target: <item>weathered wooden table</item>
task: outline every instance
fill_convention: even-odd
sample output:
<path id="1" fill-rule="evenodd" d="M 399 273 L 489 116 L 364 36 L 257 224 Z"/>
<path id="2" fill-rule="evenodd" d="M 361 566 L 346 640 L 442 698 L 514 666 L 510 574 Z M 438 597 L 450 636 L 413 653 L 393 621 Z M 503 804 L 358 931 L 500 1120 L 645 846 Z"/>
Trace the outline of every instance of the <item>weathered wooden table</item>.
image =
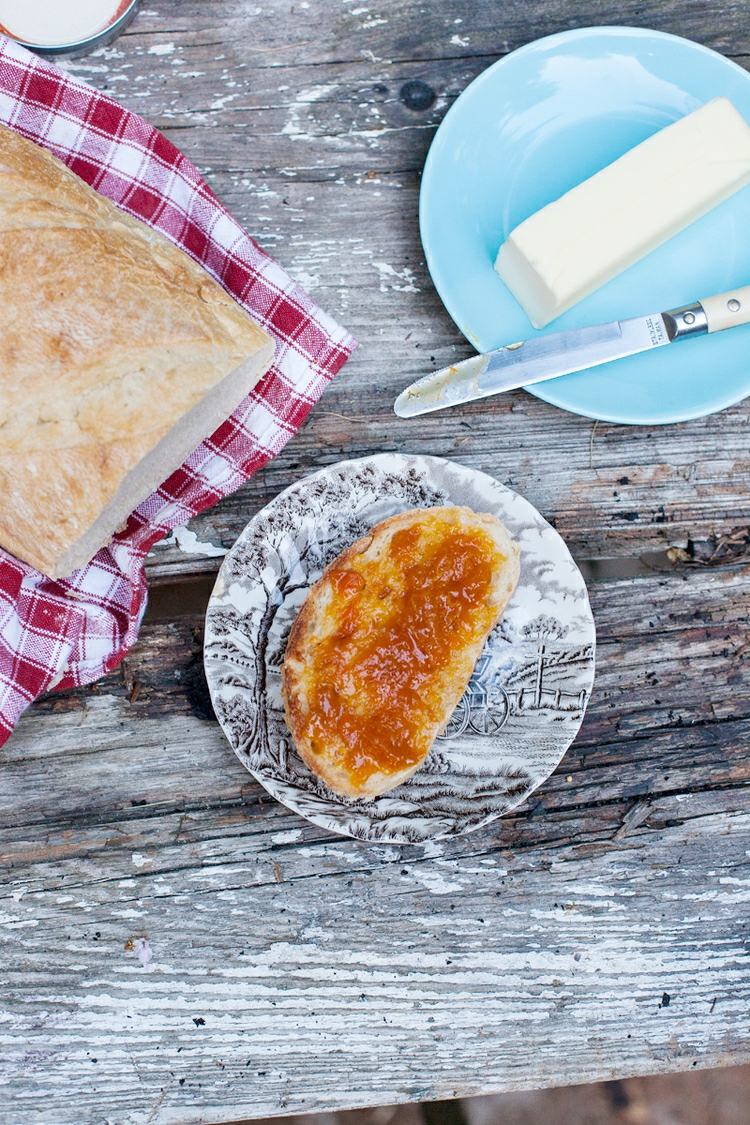
<path id="1" fill-rule="evenodd" d="M 190 525 L 194 536 L 157 548 L 149 562 L 153 598 L 139 643 L 116 672 L 89 689 L 46 697 L 28 712 L 0 755 L 3 874 L 0 1117 L 4 1123 L 161 1123 L 202 1122 L 469 1094 L 724 1064 L 750 1059 L 750 726 L 749 405 L 672 428 L 593 425 L 520 392 L 407 423 L 394 419 L 391 402 L 406 380 L 470 352 L 434 294 L 423 260 L 416 220 L 420 170 L 436 124 L 467 83 L 503 53 L 544 34 L 597 22 L 652 26 L 691 37 L 745 62 L 750 50 L 750 18 L 744 5 L 683 0 L 493 3 L 482 0 L 147 0 L 130 31 L 112 47 L 68 67 L 150 119 L 190 156 L 241 221 L 363 344 L 284 452 L 244 489 Z M 473 836 L 423 847 L 370 846 L 327 835 L 275 804 L 237 762 L 211 713 L 201 663 L 202 613 L 220 557 L 252 514 L 283 487 L 318 466 L 380 449 L 440 454 L 490 472 L 528 497 L 565 537 L 588 579 L 599 636 L 597 684 L 582 731 L 555 775 L 518 811 Z"/>

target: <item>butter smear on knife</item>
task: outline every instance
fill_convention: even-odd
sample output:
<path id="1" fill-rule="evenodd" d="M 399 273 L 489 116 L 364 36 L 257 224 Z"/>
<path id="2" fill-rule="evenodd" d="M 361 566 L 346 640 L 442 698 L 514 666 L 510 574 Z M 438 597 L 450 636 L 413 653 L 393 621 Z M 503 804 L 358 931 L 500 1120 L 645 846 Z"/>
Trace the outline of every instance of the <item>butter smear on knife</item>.
<path id="1" fill-rule="evenodd" d="M 537 329 L 544 326 L 736 192 L 750 182 L 750 127 L 726 97 L 718 97 L 652 136 L 518 225 L 501 247 L 494 267 Z"/>

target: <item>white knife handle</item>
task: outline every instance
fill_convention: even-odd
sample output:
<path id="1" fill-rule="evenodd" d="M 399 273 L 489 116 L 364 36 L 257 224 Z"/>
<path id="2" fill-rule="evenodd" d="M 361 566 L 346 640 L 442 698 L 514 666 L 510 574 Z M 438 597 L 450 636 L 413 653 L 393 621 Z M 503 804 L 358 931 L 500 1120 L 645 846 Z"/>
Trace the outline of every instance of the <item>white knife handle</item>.
<path id="1" fill-rule="evenodd" d="M 750 323 L 750 285 L 698 301 L 706 314 L 708 329 L 708 333 L 721 331 L 739 325 Z"/>

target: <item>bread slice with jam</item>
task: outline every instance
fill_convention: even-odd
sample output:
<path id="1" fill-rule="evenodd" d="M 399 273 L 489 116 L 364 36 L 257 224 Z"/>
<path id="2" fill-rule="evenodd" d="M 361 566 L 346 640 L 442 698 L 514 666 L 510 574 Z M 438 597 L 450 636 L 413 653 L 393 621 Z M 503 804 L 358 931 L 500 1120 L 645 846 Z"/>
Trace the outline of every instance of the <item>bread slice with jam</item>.
<path id="1" fill-rule="evenodd" d="M 403 512 L 376 525 L 369 534 L 342 551 L 311 588 L 291 630 L 282 671 L 282 688 L 286 719 L 297 750 L 310 769 L 335 792 L 347 798 L 372 798 L 401 784 L 424 762 L 436 737 L 444 730 L 466 687 L 489 634 L 500 619 L 516 587 L 520 571 L 520 550 L 498 518 L 462 506 L 436 507 Z"/>

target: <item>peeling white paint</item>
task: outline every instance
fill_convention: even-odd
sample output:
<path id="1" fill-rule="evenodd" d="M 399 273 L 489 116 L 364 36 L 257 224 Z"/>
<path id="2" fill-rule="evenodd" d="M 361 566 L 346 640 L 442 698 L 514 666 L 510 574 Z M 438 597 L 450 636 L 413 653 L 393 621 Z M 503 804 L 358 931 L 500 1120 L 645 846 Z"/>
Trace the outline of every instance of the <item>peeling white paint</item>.
<path id="1" fill-rule="evenodd" d="M 229 94 L 217 98 L 211 103 L 209 108 L 212 110 L 222 110 L 227 104 L 236 99 L 240 95 L 234 94 Z"/>
<path id="2" fill-rule="evenodd" d="M 320 287 L 320 277 L 316 274 L 311 274 L 303 271 L 292 269 L 291 272 L 295 280 L 308 292 Z"/>
<path id="3" fill-rule="evenodd" d="M 339 87 L 338 83 L 322 84 L 302 89 L 296 95 L 295 102 L 290 105 L 288 111 L 288 119 L 281 131 L 282 135 L 289 136 L 293 139 L 313 141 L 321 139 L 301 125 L 301 119 L 303 111 L 316 102 L 333 94 Z M 309 114 L 307 120 L 314 120 L 313 116 Z"/>
<path id="4" fill-rule="evenodd" d="M 423 868 L 418 866 L 411 869 L 410 875 L 429 890 L 431 894 L 438 895 L 443 895 L 452 894 L 463 890 L 463 884 L 446 880 L 440 873 L 428 868 Z"/>
<path id="5" fill-rule="evenodd" d="M 408 267 L 404 267 L 401 271 L 397 271 L 393 266 L 386 262 L 373 262 L 372 266 L 380 273 L 380 292 L 386 292 L 390 289 L 401 292 L 417 293 L 421 290 L 414 283 L 414 272 Z M 404 284 L 398 284 L 399 280 Z"/>
<path id="6" fill-rule="evenodd" d="M 164 538 L 157 546 L 164 547 L 177 546 L 180 550 L 189 555 L 196 555 L 204 557 L 224 557 L 227 553 L 227 548 L 218 547 L 209 542 L 198 540 L 197 534 L 186 526 L 176 528 L 170 536 Z"/>
<path id="7" fill-rule="evenodd" d="M 275 845 L 293 843 L 302 838 L 302 829 L 294 829 L 287 831 L 273 834 L 271 837 L 271 843 Z"/>

